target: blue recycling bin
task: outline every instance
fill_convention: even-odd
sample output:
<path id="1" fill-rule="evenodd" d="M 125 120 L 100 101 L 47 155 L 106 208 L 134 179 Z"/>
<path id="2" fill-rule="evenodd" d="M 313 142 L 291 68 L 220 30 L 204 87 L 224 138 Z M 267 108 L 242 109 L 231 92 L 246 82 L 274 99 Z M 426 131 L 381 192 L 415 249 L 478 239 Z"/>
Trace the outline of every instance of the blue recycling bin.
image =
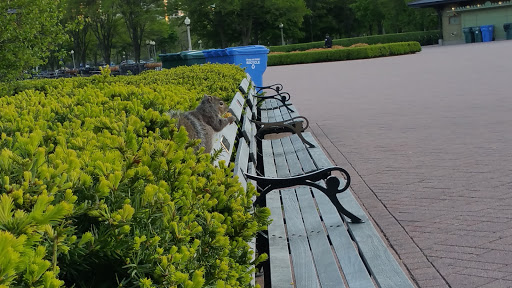
<path id="1" fill-rule="evenodd" d="M 206 62 L 213 63 L 217 63 L 215 57 L 216 59 L 216 57 L 213 52 L 219 49 L 207 49 L 209 50 L 204 50 L 202 51 L 205 57 Z"/>
<path id="2" fill-rule="evenodd" d="M 484 26 L 480 26 L 480 28 L 482 32 L 482 41 L 485 42 L 489 42 L 493 40 L 494 25 L 482 25 Z"/>
<path id="3" fill-rule="evenodd" d="M 216 63 L 224 64 L 228 64 L 232 63 L 225 49 L 220 49 L 214 52 L 216 55 L 218 59 L 218 62 Z"/>
<path id="4" fill-rule="evenodd" d="M 231 47 L 225 49 L 227 54 L 229 58 L 229 62 L 236 65 L 240 65 L 251 77 L 256 86 L 263 86 L 263 82 L 262 77 L 267 67 L 267 62 L 269 50 L 265 46 L 259 45 L 250 45 L 252 46 Z"/>
<path id="5" fill-rule="evenodd" d="M 207 62 L 212 63 L 218 63 L 222 64 L 229 63 L 225 49 L 209 49 L 207 50 L 203 50 L 203 53 Z"/>

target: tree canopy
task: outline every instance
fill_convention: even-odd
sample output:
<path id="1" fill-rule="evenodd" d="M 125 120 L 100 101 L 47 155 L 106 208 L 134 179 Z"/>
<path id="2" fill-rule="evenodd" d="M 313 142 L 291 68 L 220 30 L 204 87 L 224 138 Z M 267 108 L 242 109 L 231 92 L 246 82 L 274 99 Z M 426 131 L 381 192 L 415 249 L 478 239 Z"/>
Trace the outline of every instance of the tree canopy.
<path id="1" fill-rule="evenodd" d="M 66 38 L 63 28 L 59 22 L 62 16 L 62 12 L 60 8 L 60 1 L 56 0 L 2 0 L 0 4 L 0 42 L 0 80 L 10 80 L 22 77 L 23 71 L 40 65 L 45 64 L 51 52 L 57 52 L 59 43 L 65 42 Z"/>

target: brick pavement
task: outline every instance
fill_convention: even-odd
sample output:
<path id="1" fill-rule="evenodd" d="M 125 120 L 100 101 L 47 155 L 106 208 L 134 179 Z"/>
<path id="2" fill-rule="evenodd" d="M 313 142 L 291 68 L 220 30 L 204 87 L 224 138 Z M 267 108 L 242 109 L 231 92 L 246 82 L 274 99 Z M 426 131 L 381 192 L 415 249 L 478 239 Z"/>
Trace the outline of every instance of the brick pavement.
<path id="1" fill-rule="evenodd" d="M 271 67 L 267 68 L 264 77 L 265 84 L 281 83 L 292 96 L 293 103 L 312 123 L 311 129 L 336 164 L 348 168 L 354 179 L 352 188 L 419 287 L 512 287 L 512 130 L 512 41 L 498 42 L 439 47 L 425 47 L 422 52 L 412 55 L 365 60 Z"/>

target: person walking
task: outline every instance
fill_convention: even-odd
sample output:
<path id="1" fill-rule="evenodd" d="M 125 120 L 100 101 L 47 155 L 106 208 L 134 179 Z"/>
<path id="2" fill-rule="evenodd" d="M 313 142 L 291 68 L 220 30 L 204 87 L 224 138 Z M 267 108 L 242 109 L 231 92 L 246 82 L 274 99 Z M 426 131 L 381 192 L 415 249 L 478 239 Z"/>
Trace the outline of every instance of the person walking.
<path id="1" fill-rule="evenodd" d="M 324 43 L 325 48 L 332 48 L 332 40 L 330 36 L 328 35 L 330 34 L 326 34 L 326 37 Z"/>

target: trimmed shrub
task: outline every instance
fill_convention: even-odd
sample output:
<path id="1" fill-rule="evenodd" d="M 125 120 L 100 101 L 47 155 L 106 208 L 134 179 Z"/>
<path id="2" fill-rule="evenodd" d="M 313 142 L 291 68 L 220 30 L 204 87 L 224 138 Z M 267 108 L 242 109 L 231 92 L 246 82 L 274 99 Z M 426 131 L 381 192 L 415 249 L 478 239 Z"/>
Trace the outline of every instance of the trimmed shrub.
<path id="1" fill-rule="evenodd" d="M 337 45 L 345 47 L 360 43 L 373 44 L 382 44 L 400 42 L 407 42 L 414 41 L 420 43 L 421 46 L 432 45 L 437 44 L 439 37 L 439 30 L 433 31 L 426 31 L 390 34 L 359 37 L 339 39 L 333 40 L 333 45 Z M 280 52 L 303 51 L 315 48 L 324 48 L 324 41 L 315 42 L 277 46 L 269 46 L 270 52 Z"/>
<path id="2" fill-rule="evenodd" d="M 247 242 L 259 231 L 266 228 L 269 212 L 266 208 L 252 209 L 251 198 L 257 193 L 252 185 L 245 191 L 232 176 L 233 164 L 222 163 L 215 168 L 211 155 L 193 149 L 198 141 L 189 141 L 185 130 L 176 128 L 175 121 L 163 113 L 170 109 L 192 110 L 204 93 L 221 96 L 227 100 L 233 97 L 241 80 L 246 75 L 242 69 L 233 65 L 201 65 L 115 78 L 105 74 L 88 78 L 25 81 L 5 86 L 3 91 L 9 91 L 0 100 L 0 287 L 201 287 L 205 286 L 234 287 L 250 286 L 252 264 L 264 259 L 264 255 L 255 260 Z"/>
<path id="3" fill-rule="evenodd" d="M 399 55 L 415 53 L 421 51 L 421 47 L 418 42 L 407 42 L 403 43 L 397 43 L 372 45 L 361 47 L 334 49 L 328 49 L 312 51 L 307 51 L 290 53 L 274 54 L 268 54 L 268 66 L 297 64 L 323 62 L 361 59 Z"/>

